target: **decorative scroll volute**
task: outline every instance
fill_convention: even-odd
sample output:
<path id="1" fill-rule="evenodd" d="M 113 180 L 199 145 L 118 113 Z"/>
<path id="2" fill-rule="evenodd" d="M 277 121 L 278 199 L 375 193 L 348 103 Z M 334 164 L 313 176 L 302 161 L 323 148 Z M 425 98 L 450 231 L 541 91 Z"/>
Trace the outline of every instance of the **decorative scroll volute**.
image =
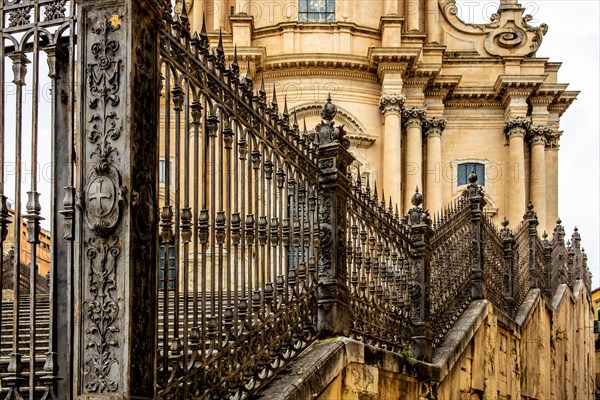
<path id="1" fill-rule="evenodd" d="M 524 15 L 525 9 L 516 0 L 501 2 L 498 12 L 491 16 L 491 22 L 486 24 L 468 24 L 458 18 L 458 7 L 455 0 L 439 0 L 440 9 L 452 27 L 460 32 L 475 36 L 475 41 L 482 41 L 483 49 L 487 54 L 481 55 L 526 57 L 534 54 L 539 48 L 548 29 L 547 24 L 541 24 L 538 28 L 528 24 L 534 18 L 530 15 Z"/>
<path id="2" fill-rule="evenodd" d="M 531 15 L 523 15 L 525 10 L 520 4 L 515 2 L 512 4 L 501 4 L 497 14 L 492 15 L 492 23 L 488 26 L 491 28 L 496 25 L 493 29 L 488 29 L 484 44 L 485 50 L 492 55 L 501 56 L 528 56 L 535 53 L 541 45 L 544 36 L 549 28 L 546 24 L 541 24 L 538 28 L 527 24 L 533 19 Z"/>

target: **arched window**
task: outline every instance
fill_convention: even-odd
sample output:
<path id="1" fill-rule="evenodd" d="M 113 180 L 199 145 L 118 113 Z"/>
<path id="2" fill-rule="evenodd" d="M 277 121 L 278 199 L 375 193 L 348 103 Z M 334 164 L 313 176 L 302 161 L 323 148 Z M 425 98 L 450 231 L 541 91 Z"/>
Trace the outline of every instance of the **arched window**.
<path id="1" fill-rule="evenodd" d="M 334 0 L 299 0 L 299 22 L 335 22 L 335 4 Z"/>

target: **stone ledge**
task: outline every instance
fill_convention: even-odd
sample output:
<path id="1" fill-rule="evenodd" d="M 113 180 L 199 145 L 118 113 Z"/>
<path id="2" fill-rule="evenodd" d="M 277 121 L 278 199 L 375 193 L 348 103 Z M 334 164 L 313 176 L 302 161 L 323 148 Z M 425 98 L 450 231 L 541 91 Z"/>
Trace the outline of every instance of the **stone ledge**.
<path id="1" fill-rule="evenodd" d="M 523 327 L 529 319 L 535 307 L 540 300 L 541 293 L 540 289 L 535 288 L 530 290 L 522 303 L 519 307 L 516 313 L 515 318 L 515 322 L 521 327 Z"/>
<path id="2" fill-rule="evenodd" d="M 431 369 L 432 365 L 416 362 L 412 366 L 404 356 L 384 350 L 369 346 L 353 339 L 342 337 L 317 341 L 307 348 L 289 367 L 285 369 L 262 390 L 256 399 L 273 400 L 307 400 L 317 398 L 344 370 L 347 366 L 353 363 L 377 367 L 379 370 L 394 373 L 407 373 L 408 375 L 430 377 L 434 375 Z"/>
<path id="3" fill-rule="evenodd" d="M 436 349 L 433 358 L 433 370 L 435 374 L 432 378 L 440 383 L 446 377 L 454 365 L 459 359 L 479 328 L 486 318 L 488 313 L 488 306 L 489 302 L 486 300 L 474 300 L 469 305 L 446 335 L 444 339 Z"/>

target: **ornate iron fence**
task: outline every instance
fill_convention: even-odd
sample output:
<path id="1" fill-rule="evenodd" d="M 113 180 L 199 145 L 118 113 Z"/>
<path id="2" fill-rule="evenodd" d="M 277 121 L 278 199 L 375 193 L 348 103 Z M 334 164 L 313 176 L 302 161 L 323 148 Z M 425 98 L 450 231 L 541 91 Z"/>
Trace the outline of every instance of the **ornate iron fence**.
<path id="1" fill-rule="evenodd" d="M 347 246 L 351 312 L 351 336 L 359 340 L 393 351 L 399 351 L 409 347 L 412 328 L 410 317 L 410 267 L 409 263 L 410 227 L 399 218 L 398 211 L 394 214 L 391 202 L 386 206 L 383 193 L 381 203 L 379 202 L 376 186 L 372 194 L 369 181 L 363 189 L 359 175 L 348 199 Z"/>
<path id="2" fill-rule="evenodd" d="M 589 292 L 590 276 L 577 230 L 566 247 L 560 221 L 550 242 L 537 236 L 537 219 L 531 207 L 513 235 L 506 220 L 501 231 L 482 215 L 485 199 L 473 173 L 467 190 L 431 222 L 418 189 L 412 199 L 413 207 L 403 219 L 377 190 L 352 181 L 347 169 L 353 160 L 343 128 L 333 126 L 337 108 L 328 97 L 315 133 L 303 132 L 284 98 L 282 111 L 274 89 L 270 103 L 263 83 L 256 89 L 248 67 L 243 77 L 235 49 L 229 66 L 221 36 L 218 45 L 211 48 L 206 30 L 192 34 L 184 11 L 176 17 L 163 1 L 81 2 L 78 24 L 75 3 L 65 0 L 9 0 L 2 2 L 1 97 L 6 98 L 5 72 L 12 66 L 15 98 L 0 105 L 0 207 L 1 251 L 7 249 L 9 229 L 13 231 L 15 259 L 1 258 L 0 281 L 12 278 L 13 300 L 0 303 L 0 394 L 6 399 L 47 399 L 104 396 L 172 398 L 251 398 L 317 337 L 346 335 L 398 353 L 409 348 L 415 358 L 430 362 L 433 351 L 472 299 L 486 299 L 512 317 L 532 288 L 540 288 L 550 297 L 559 285 L 583 281 Z M 52 149 L 52 182 L 46 194 L 38 188 L 34 167 L 26 207 L 22 194 L 23 162 L 39 162 L 43 112 L 39 105 L 42 72 L 50 76 L 49 145 Z M 52 233 L 52 254 L 48 297 L 35 273 L 36 248 L 42 215 L 46 217 Z M 32 257 L 27 284 L 19 258 L 21 218 L 26 221 Z M 33 104 L 23 103 L 24 85 L 32 86 Z M 4 180 L 9 163 L 16 163 L 14 181 Z M 76 69 L 79 78 L 77 119 L 74 98 Z M 14 217 L 10 218 L 7 196 L 14 197 Z M 30 157 L 23 153 L 22 144 L 31 142 Z M 8 143 L 15 145 L 14 160 L 6 150 Z M 75 150 L 75 119 L 80 133 Z"/>
<path id="3" fill-rule="evenodd" d="M 471 264 L 472 260 L 471 237 L 471 221 L 470 204 L 467 196 L 461 196 L 455 200 L 439 214 L 434 222 L 435 232 L 432 241 L 431 292 L 438 294 L 431 297 L 431 307 L 433 342 L 434 346 L 438 344 L 466 307 L 471 299 Z"/>
<path id="4" fill-rule="evenodd" d="M 55 398 L 55 386 L 58 382 L 57 369 L 68 371 L 69 362 L 66 349 L 71 335 L 66 327 L 70 310 L 65 294 L 70 290 L 67 284 L 73 264 L 70 228 L 58 223 L 60 212 L 69 220 L 71 211 L 69 201 L 62 202 L 66 192 L 70 194 L 74 183 L 73 119 L 74 97 L 76 6 L 74 1 L 60 0 L 7 0 L 0 5 L 0 176 L 0 220 L 1 230 L 0 251 L 1 297 L 0 309 L 2 332 L 0 339 L 0 396 L 7 399 L 36 398 L 50 399 Z M 53 232 L 51 268 L 48 282 L 37 274 L 37 261 L 40 225 L 45 218 L 45 225 Z M 24 246 L 29 247 L 30 263 L 24 266 L 20 255 Z M 3 287 L 12 289 L 10 301 L 4 301 Z M 14 249 L 13 257 L 5 259 L 4 253 L 10 244 Z M 21 241 L 21 224 L 26 224 L 27 237 Z M 12 86 L 4 80 L 12 69 Z M 52 178 L 50 183 L 40 175 L 47 171 Z M 12 198 L 13 212 L 9 212 L 8 196 Z M 12 284 L 5 285 L 4 280 L 10 276 Z M 25 199 L 23 183 L 29 186 Z"/>
<path id="5" fill-rule="evenodd" d="M 316 338 L 316 266 L 318 255 L 317 180 L 316 149 L 305 132 L 300 132 L 297 119 L 291 120 L 285 100 L 281 114 L 275 91 L 269 104 L 263 83 L 256 93 L 249 71 L 242 79 L 236 54 L 230 67 L 225 65 L 225 53 L 221 38 L 216 48 L 211 48 L 205 29 L 192 37 L 187 20 L 177 17 L 172 21 L 167 13 L 167 27 L 162 31 L 160 48 L 163 82 L 163 107 L 160 138 L 162 171 L 160 176 L 161 240 L 166 260 L 174 259 L 174 277 L 165 272 L 160 286 L 158 398 L 188 398 L 200 395 L 213 398 L 245 398 L 274 376 L 290 359 Z"/>

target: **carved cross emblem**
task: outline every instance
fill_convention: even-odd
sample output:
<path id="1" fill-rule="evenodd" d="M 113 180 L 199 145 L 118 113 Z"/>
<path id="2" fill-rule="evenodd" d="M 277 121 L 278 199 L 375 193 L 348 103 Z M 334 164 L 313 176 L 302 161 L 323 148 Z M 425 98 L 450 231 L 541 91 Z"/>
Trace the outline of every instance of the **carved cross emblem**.
<path id="1" fill-rule="evenodd" d="M 114 203 L 114 193 L 109 182 L 105 185 L 105 178 L 97 178 L 90 186 L 89 200 L 90 206 L 93 212 L 99 216 L 103 216 L 104 215 L 111 210 Z"/>

